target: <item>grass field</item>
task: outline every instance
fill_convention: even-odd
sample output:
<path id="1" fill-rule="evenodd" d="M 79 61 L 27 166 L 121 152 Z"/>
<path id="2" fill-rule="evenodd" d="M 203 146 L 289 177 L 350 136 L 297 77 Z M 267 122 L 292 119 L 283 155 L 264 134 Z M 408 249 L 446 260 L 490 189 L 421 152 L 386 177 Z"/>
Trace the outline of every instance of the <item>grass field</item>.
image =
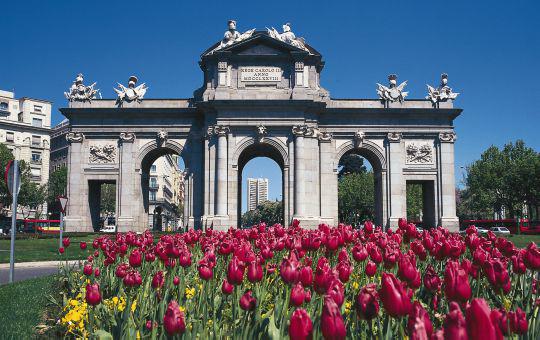
<path id="1" fill-rule="evenodd" d="M 19 239 L 15 241 L 15 261 L 18 262 L 41 261 L 73 259 L 83 259 L 89 254 L 92 249 L 92 245 L 88 243 L 88 247 L 86 251 L 82 251 L 79 246 L 79 242 L 84 241 L 92 241 L 96 236 L 70 236 L 71 244 L 65 253 L 61 257 L 58 252 L 59 246 L 59 242 L 58 238 L 37 239 Z M 8 263 L 9 259 L 10 239 L 2 239 L 0 242 L 0 263 Z"/>
<path id="2" fill-rule="evenodd" d="M 540 243 L 540 235 L 511 235 L 507 237 L 507 238 L 514 243 L 515 246 L 518 247 L 523 248 L 527 246 L 530 242 L 535 242 L 538 246 Z"/>
<path id="3" fill-rule="evenodd" d="M 55 276 L 47 276 L 43 277 L 0 286 L 0 339 L 27 339 L 34 338 L 36 333 L 35 327 L 44 321 L 44 312 L 48 303 L 47 296 L 51 295 L 54 291 Z"/>

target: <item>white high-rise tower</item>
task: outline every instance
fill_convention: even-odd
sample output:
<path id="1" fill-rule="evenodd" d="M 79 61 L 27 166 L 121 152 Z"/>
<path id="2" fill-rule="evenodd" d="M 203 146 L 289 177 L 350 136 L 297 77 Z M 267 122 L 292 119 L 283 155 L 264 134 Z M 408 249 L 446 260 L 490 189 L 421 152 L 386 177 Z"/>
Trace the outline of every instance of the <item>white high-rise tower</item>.
<path id="1" fill-rule="evenodd" d="M 254 210 L 258 207 L 257 206 L 263 202 L 268 200 L 268 178 L 248 178 L 247 183 L 248 181 L 248 187 L 247 206 L 249 211 Z"/>

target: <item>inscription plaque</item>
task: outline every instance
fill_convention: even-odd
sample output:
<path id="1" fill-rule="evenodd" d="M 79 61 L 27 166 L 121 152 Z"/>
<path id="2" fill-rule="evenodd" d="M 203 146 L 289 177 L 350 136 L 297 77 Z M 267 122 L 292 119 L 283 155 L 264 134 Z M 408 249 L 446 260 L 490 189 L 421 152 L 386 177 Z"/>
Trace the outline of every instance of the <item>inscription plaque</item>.
<path id="1" fill-rule="evenodd" d="M 251 66 L 249 67 L 240 67 L 241 81 L 244 82 L 277 82 L 281 81 L 282 71 L 280 67 L 256 66 Z"/>

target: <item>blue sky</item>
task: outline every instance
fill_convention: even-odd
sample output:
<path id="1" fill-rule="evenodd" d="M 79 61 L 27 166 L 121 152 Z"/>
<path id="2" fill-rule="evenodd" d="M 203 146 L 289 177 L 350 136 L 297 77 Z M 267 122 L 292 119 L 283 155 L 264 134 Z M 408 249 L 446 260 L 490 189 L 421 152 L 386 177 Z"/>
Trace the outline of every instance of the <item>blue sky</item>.
<path id="1" fill-rule="evenodd" d="M 454 104 L 465 110 L 455 122 L 458 139 L 456 146 L 456 169 L 473 161 L 491 144 L 501 146 L 506 142 L 520 138 L 536 150 L 540 149 L 538 134 L 540 123 L 540 87 L 537 82 L 540 77 L 540 4 L 536 1 L 304 1 L 273 2 L 269 1 L 95 1 L 9 1 L 4 4 L 1 26 L 0 89 L 15 90 L 17 96 L 27 96 L 52 100 L 54 104 L 53 124 L 63 119 L 56 109 L 67 105 L 63 95 L 78 72 L 84 73 L 87 82 L 97 81 L 104 97 L 113 98 L 116 82 L 125 83 L 130 74 L 135 74 L 150 87 L 147 98 L 187 98 L 202 82 L 202 74 L 197 64 L 200 53 L 223 36 L 227 19 L 235 18 L 241 31 L 252 28 L 279 27 L 285 22 L 291 22 L 293 31 L 321 52 L 326 62 L 321 81 L 334 98 L 375 98 L 375 82 L 385 82 L 388 73 L 397 73 L 400 81 L 407 80 L 411 98 L 425 97 L 425 83 L 437 84 L 440 73 L 449 73 L 449 85 L 462 94 Z M 253 176 L 270 177 L 270 198 L 281 196 L 280 171 L 257 159 L 247 165 L 244 177 Z"/>

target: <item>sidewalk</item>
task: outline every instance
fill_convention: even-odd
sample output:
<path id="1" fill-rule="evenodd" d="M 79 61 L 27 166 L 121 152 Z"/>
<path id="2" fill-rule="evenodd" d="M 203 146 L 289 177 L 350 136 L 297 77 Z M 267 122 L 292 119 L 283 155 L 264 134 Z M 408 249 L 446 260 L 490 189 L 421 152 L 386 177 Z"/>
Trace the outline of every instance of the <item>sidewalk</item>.
<path id="1" fill-rule="evenodd" d="M 15 263 L 15 268 L 23 268 L 44 267 L 52 267 L 57 266 L 62 263 L 65 263 L 65 261 L 37 261 L 35 262 L 23 262 Z M 9 263 L 4 263 L 0 264 L 0 269 L 9 269 L 10 265 Z M 80 261 L 84 261 L 82 260 L 71 260 L 67 261 L 69 265 L 77 264 Z"/>

